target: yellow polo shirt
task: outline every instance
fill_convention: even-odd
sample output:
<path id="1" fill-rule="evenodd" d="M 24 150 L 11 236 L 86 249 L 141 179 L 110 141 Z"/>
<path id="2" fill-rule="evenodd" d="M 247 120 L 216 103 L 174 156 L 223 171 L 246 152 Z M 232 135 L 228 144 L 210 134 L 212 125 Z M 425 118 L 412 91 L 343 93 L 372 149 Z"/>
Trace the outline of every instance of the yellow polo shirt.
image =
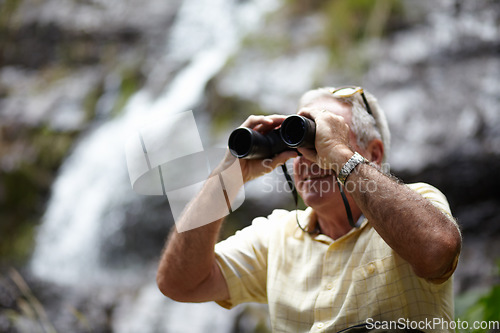
<path id="1" fill-rule="evenodd" d="M 392 250 L 365 219 L 360 227 L 335 240 L 323 234 L 309 236 L 297 227 L 295 211 L 276 210 L 267 218 L 258 218 L 248 227 L 216 245 L 216 257 L 228 285 L 230 296 L 229 300 L 218 302 L 222 307 L 229 308 L 244 302 L 268 303 L 273 332 L 336 332 L 351 326 L 367 322 L 371 323 L 396 321 L 400 323 L 440 320 L 449 322 L 453 320 L 453 290 L 451 277 L 441 284 L 432 283 L 415 275 L 410 265 Z M 435 188 L 423 183 L 407 185 L 428 199 L 451 218 L 450 210 L 445 196 Z M 315 223 L 315 216 L 312 208 L 298 212 L 301 224 Z M 448 332 L 441 326 L 432 331 Z"/>

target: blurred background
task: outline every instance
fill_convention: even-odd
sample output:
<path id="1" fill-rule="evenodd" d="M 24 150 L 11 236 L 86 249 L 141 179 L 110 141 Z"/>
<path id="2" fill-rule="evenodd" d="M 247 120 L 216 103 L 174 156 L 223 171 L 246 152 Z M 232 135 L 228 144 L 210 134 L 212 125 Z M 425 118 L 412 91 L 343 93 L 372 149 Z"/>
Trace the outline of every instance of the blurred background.
<path id="1" fill-rule="evenodd" d="M 131 190 L 124 153 L 125 140 L 144 117 L 193 110 L 205 147 L 225 146 L 228 134 L 250 114 L 295 113 L 300 94 L 313 87 L 356 84 L 375 94 L 387 114 L 393 137 L 389 161 L 394 174 L 406 182 L 425 181 L 445 192 L 464 235 L 462 254 L 455 276 L 456 314 L 462 320 L 499 320 L 500 192 L 500 2 L 496 0 L 330 0 L 121 0 L 1 0 L 0 5 L 0 332 L 270 332 L 266 306 L 242 305 L 228 312 L 212 304 L 179 304 L 163 297 L 155 286 L 155 267 L 173 220 L 166 197 L 140 196 Z M 228 217 L 222 238 L 250 223 L 254 216 L 270 214 L 274 208 L 294 209 L 292 197 L 278 185 L 275 192 L 262 191 L 263 179 L 247 185 L 245 204 Z M 270 175 L 267 179 L 273 181 L 281 175 Z"/>

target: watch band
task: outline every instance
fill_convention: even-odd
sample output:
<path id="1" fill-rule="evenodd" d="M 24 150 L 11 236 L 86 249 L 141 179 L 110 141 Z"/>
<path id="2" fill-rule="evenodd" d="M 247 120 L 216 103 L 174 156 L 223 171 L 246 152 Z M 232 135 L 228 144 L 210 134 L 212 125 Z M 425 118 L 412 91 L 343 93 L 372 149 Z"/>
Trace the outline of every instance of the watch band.
<path id="1" fill-rule="evenodd" d="M 352 172 L 358 164 L 363 163 L 368 163 L 369 161 L 357 152 L 355 152 L 351 158 L 343 165 L 337 177 L 338 181 L 343 185 L 344 185 L 347 178 Z"/>

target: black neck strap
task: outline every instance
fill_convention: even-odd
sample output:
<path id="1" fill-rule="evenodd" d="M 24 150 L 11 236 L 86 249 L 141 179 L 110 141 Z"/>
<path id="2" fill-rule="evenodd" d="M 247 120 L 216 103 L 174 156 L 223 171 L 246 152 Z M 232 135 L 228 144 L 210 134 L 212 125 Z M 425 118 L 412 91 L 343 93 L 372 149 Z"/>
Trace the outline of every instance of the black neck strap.
<path id="1" fill-rule="evenodd" d="M 294 199 L 295 205 L 297 223 L 300 229 L 305 232 L 309 232 L 302 227 L 298 220 L 298 215 L 297 211 L 298 207 L 298 194 L 296 188 L 287 168 L 286 163 L 281 165 L 281 167 L 283 172 Z M 344 192 L 342 185 L 336 180 L 336 182 L 339 188 L 346 212 L 349 224 L 351 227 L 356 228 L 353 220 L 352 213 L 348 200 Z"/>

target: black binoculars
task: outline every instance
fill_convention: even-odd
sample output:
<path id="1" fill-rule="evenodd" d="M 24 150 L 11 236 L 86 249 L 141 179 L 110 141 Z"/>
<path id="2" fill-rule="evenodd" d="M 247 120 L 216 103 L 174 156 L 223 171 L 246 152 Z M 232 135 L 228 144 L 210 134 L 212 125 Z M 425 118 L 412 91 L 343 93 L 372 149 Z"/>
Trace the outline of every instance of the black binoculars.
<path id="1" fill-rule="evenodd" d="M 299 147 L 308 148 L 314 148 L 315 134 L 315 122 L 305 117 L 297 115 L 291 115 L 284 120 L 280 127 L 265 134 L 260 133 L 252 129 L 244 127 L 235 129 L 229 136 L 228 145 L 231 153 L 236 157 L 242 159 L 260 159 L 269 158 L 286 150 L 292 150 Z"/>

